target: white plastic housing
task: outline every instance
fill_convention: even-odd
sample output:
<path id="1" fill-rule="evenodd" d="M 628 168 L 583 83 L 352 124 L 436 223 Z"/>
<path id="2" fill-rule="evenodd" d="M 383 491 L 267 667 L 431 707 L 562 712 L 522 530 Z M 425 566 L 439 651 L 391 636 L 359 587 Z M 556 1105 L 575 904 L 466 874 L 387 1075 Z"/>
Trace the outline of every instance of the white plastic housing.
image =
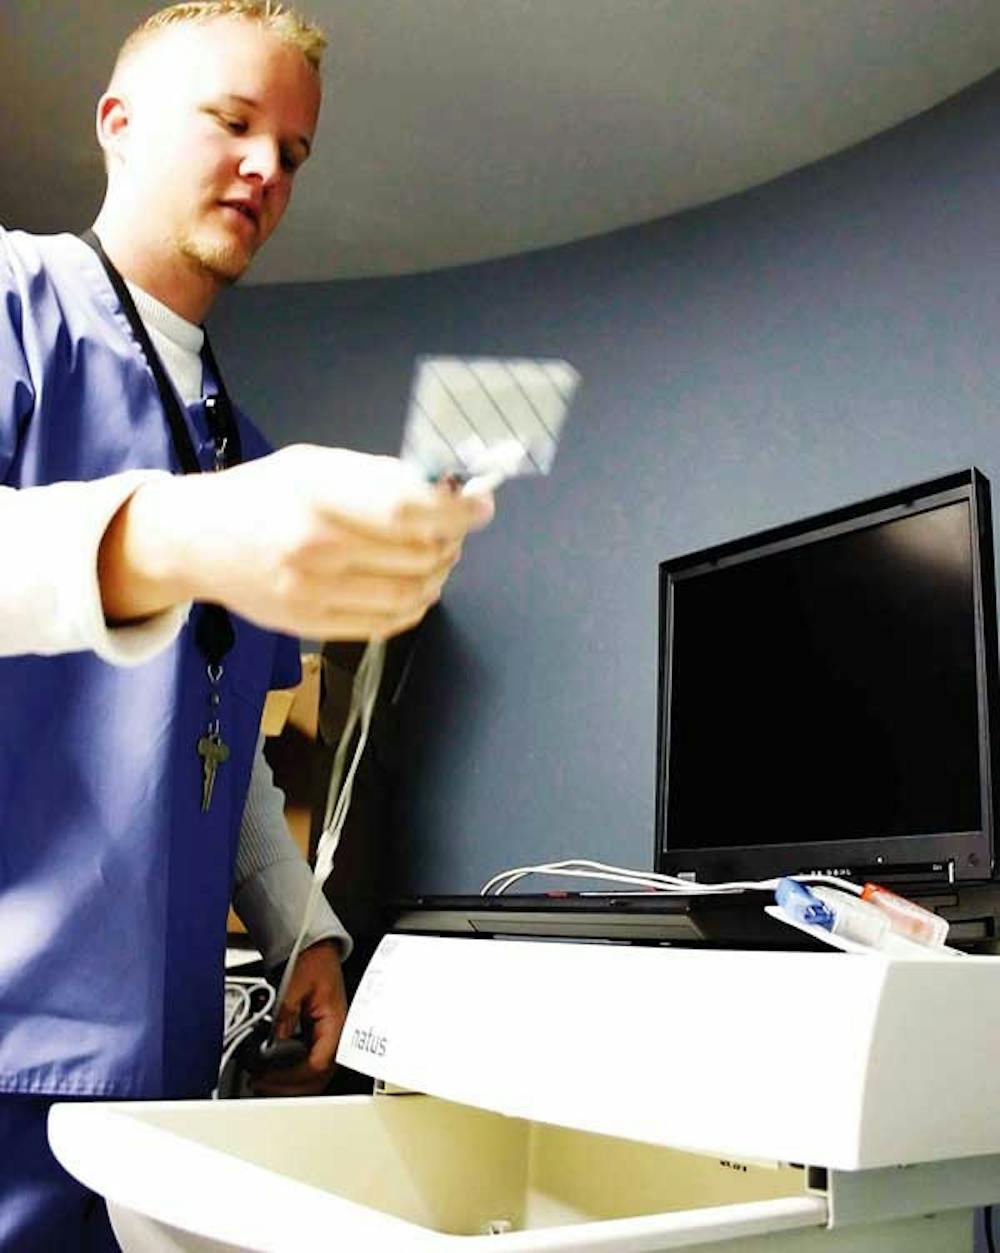
<path id="1" fill-rule="evenodd" d="M 928 956 L 927 960 L 843 953 L 721 951 L 394 935 L 383 940 L 356 994 L 341 1042 L 340 1062 L 391 1084 L 497 1112 L 640 1141 L 717 1154 L 854 1169 L 991 1154 L 1000 1150 L 1000 958 Z"/>

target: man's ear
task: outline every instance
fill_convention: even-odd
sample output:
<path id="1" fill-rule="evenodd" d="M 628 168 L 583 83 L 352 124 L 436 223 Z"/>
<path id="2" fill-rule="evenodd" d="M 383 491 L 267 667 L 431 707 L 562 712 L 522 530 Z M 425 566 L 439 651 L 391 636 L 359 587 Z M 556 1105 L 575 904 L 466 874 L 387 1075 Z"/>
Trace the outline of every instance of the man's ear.
<path id="1" fill-rule="evenodd" d="M 119 155 L 128 133 L 130 122 L 130 106 L 126 97 L 109 91 L 102 96 L 98 104 L 96 118 L 96 127 L 97 139 L 108 161 Z"/>

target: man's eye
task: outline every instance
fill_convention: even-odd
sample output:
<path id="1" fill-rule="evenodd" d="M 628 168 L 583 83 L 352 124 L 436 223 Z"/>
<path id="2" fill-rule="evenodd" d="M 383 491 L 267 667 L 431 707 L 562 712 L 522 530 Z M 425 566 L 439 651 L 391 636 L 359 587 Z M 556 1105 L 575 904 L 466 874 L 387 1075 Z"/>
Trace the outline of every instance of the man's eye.
<path id="1" fill-rule="evenodd" d="M 241 119 L 224 115 L 220 115 L 220 121 L 230 133 L 237 134 L 242 134 L 246 132 L 247 128 L 247 123 Z"/>
<path id="2" fill-rule="evenodd" d="M 294 174 L 299 167 L 300 163 L 296 156 L 289 151 L 283 150 L 281 153 L 281 165 L 283 170 L 287 173 Z"/>

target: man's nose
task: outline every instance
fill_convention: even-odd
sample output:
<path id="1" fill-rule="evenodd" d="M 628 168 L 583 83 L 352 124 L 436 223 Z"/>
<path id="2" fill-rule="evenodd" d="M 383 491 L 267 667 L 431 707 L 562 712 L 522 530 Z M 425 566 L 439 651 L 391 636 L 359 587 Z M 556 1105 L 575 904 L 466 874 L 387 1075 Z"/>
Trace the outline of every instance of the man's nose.
<path id="1" fill-rule="evenodd" d="M 240 172 L 243 177 L 260 180 L 264 186 L 268 186 L 280 179 L 282 168 L 280 145 L 271 137 L 260 135 L 248 141 L 244 150 L 240 163 Z"/>

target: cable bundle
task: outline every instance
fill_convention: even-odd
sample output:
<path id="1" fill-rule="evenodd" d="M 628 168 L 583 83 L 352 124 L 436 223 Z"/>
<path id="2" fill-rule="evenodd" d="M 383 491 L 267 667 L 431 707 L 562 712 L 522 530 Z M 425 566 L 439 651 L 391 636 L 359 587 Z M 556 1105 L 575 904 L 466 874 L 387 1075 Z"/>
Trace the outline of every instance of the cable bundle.
<path id="1" fill-rule="evenodd" d="M 639 892 L 669 895 L 710 895 L 733 894 L 751 890 L 774 891 L 780 878 L 755 881 L 737 881 L 722 883 L 699 883 L 671 875 L 635 870 L 584 859 L 571 859 L 564 861 L 508 869 L 499 873 L 486 882 L 480 890 L 481 896 L 500 895 L 521 879 L 534 875 L 602 880 L 619 883 Z M 860 894 L 862 887 L 837 877 L 818 873 L 803 873 L 786 877 L 802 882 L 829 883 L 848 892 Z"/>
<path id="2" fill-rule="evenodd" d="M 225 983 L 225 1005 L 223 1051 L 219 1069 L 219 1082 L 212 1094 L 213 1099 L 218 1099 L 222 1077 L 241 1044 L 254 1033 L 259 1024 L 267 1020 L 274 1006 L 276 998 L 274 989 L 265 978 L 227 976 Z"/>

